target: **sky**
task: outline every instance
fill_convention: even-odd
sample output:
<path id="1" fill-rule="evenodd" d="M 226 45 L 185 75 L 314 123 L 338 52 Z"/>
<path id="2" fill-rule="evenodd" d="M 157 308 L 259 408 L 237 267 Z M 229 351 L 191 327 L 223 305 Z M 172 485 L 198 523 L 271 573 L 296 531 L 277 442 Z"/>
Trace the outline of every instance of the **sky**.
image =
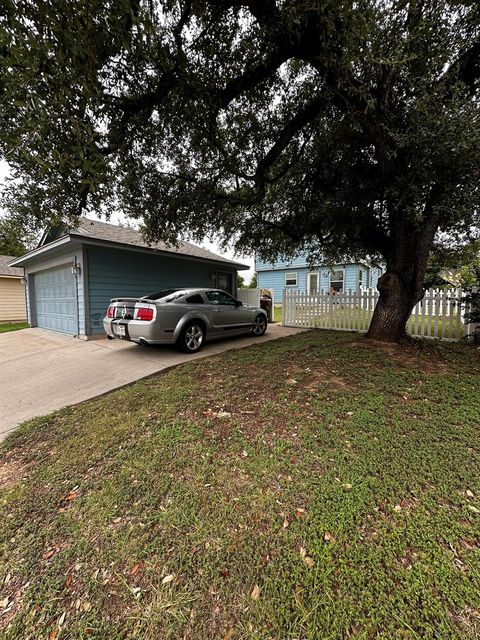
<path id="1" fill-rule="evenodd" d="M 249 270 L 241 271 L 240 274 L 244 279 L 247 285 L 250 281 L 254 272 L 254 256 L 245 256 L 236 254 L 232 248 L 226 251 L 222 251 L 216 242 L 212 242 L 205 238 L 201 245 L 203 247 L 217 254 L 249 266 Z M 8 164 L 3 161 L 0 161 L 0 191 L 9 172 Z M 112 214 L 112 216 L 108 222 L 115 223 L 123 222 L 127 221 L 126 217 L 120 213 Z"/>

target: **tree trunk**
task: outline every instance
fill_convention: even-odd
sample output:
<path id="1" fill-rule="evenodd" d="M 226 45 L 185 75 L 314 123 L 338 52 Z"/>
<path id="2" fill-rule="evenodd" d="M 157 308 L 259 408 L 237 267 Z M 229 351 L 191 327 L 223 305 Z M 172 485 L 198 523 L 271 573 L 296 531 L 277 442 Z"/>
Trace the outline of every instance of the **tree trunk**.
<path id="1" fill-rule="evenodd" d="M 418 288 L 406 286 L 395 272 L 388 271 L 379 279 L 377 287 L 380 293 L 380 297 L 377 303 L 366 337 L 387 342 L 397 342 L 406 336 L 406 324 L 415 305 L 422 296 L 423 290 L 419 295 Z"/>

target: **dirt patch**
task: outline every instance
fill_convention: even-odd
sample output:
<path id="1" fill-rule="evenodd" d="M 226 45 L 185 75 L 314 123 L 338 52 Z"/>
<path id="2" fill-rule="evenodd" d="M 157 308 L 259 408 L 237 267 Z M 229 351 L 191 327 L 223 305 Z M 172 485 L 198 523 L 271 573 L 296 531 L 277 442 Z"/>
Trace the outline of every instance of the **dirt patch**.
<path id="1" fill-rule="evenodd" d="M 460 628 L 463 637 L 467 637 L 476 640 L 480 640 L 480 610 L 466 607 L 458 613 L 452 614 L 452 618 L 456 626 Z"/>
<path id="2" fill-rule="evenodd" d="M 385 354 L 392 360 L 397 362 L 404 367 L 409 367 L 416 366 L 426 373 L 448 373 L 451 369 L 450 364 L 443 358 L 441 359 L 435 356 L 433 350 L 426 348 L 424 344 L 413 340 L 400 343 L 390 343 L 367 339 L 348 343 L 349 346 L 355 349 L 375 350 Z"/>
<path id="3" fill-rule="evenodd" d="M 302 385 L 304 389 L 307 389 L 313 391 L 320 389 L 325 390 L 325 385 L 336 388 L 354 388 L 346 382 L 344 378 L 335 375 L 333 376 L 324 371 L 313 371 L 308 374 L 307 382 Z"/>
<path id="4" fill-rule="evenodd" d="M 8 489 L 20 482 L 25 476 L 27 468 L 22 462 L 13 459 L 9 460 L 8 459 L 0 464 L 0 489 Z"/>

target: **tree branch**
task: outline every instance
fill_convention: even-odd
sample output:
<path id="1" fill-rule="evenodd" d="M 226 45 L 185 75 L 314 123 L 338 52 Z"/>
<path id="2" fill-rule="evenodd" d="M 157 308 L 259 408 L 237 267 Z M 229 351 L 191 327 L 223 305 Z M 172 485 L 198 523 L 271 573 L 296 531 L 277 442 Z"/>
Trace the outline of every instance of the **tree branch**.
<path id="1" fill-rule="evenodd" d="M 325 102 L 325 97 L 321 95 L 317 96 L 300 110 L 295 115 L 284 127 L 279 133 L 277 140 L 264 157 L 258 162 L 254 178 L 256 187 L 259 191 L 264 194 L 267 171 L 291 142 L 294 136 L 304 127 L 315 119 Z"/>
<path id="2" fill-rule="evenodd" d="M 469 89 L 471 94 L 475 94 L 476 84 L 480 77 L 480 42 L 475 42 L 470 48 L 465 51 L 453 62 L 442 76 L 438 82 L 441 85 L 451 86 L 460 81 L 464 83 Z"/>

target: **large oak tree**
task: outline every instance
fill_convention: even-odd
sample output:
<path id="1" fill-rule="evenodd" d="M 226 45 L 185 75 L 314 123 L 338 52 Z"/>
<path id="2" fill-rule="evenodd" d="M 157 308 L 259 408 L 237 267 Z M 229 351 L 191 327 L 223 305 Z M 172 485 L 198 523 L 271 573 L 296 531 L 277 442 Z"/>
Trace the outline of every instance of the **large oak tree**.
<path id="1" fill-rule="evenodd" d="M 84 210 L 108 213 L 116 208 L 144 222 L 147 238 L 173 240 L 179 232 L 189 232 L 196 240 L 220 231 L 242 250 L 255 250 L 267 259 L 307 250 L 313 259 L 336 260 L 368 256 L 386 263 L 386 272 L 379 282 L 380 296 L 369 331 L 370 338 L 399 339 L 414 304 L 422 297 L 425 268 L 434 243 L 443 237 L 453 242 L 476 229 L 478 210 L 480 155 L 480 110 L 478 96 L 480 69 L 480 9 L 477 1 L 413 0 L 132 0 L 84 1 L 5 0 L 1 24 L 1 79 L 0 150 L 18 177 L 5 198 L 11 212 L 27 211 L 46 221 L 59 214 L 72 221 Z"/>

